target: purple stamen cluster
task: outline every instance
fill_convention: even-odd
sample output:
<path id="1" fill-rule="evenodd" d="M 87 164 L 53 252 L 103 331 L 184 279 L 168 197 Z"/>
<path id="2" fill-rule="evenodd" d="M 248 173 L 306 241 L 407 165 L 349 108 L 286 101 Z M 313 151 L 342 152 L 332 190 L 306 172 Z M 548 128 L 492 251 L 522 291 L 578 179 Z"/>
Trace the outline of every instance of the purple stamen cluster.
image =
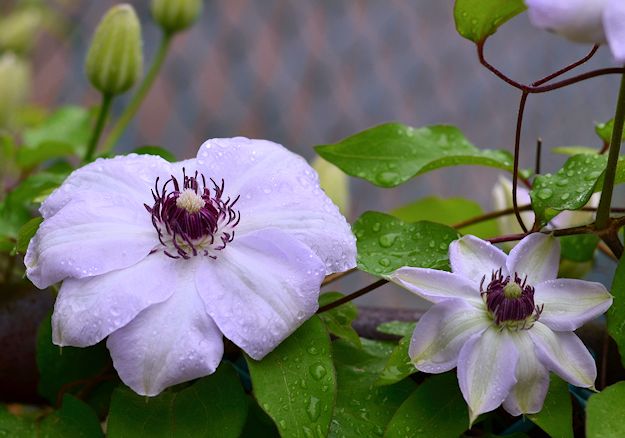
<path id="1" fill-rule="evenodd" d="M 515 272 L 513 281 L 510 276 L 503 277 L 502 269 L 492 272 L 491 280 L 485 290 L 483 288 L 486 276 L 483 277 L 480 286 L 480 291 L 486 302 L 487 307 L 495 319 L 495 323 L 499 325 L 508 322 L 524 322 L 520 329 L 528 329 L 539 317 L 544 307 L 535 305 L 534 298 L 534 288 L 527 284 L 527 276 L 523 280 Z M 517 295 L 509 293 L 510 289 L 519 291 Z"/>
<path id="2" fill-rule="evenodd" d="M 224 200 L 224 183 L 223 178 L 219 185 L 211 178 L 212 187 L 208 188 L 205 176 L 197 172 L 192 176 L 188 176 L 183 167 L 183 179 L 182 186 L 173 174 L 159 189 L 159 178 L 156 179 L 152 195 L 154 199 L 153 207 L 143 204 L 152 217 L 152 223 L 157 232 L 161 244 L 168 248 L 164 253 L 170 257 L 188 259 L 192 256 L 203 255 L 216 259 L 215 251 L 223 250 L 227 244 L 233 241 L 235 234 L 234 228 L 240 222 L 240 214 L 234 207 L 240 196 L 233 199 L 228 197 Z M 203 201 L 203 205 L 191 210 L 179 206 L 178 198 L 189 189 Z M 175 250 L 170 253 L 169 248 Z"/>

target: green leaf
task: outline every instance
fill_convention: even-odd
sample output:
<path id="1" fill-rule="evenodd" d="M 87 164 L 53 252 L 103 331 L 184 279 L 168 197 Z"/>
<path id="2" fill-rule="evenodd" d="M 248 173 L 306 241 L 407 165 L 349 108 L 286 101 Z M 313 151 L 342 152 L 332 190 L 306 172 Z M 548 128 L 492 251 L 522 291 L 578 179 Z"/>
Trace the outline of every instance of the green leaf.
<path id="1" fill-rule="evenodd" d="M 56 188 L 62 184 L 68 173 L 60 172 L 62 173 L 48 172 L 47 171 L 33 174 L 20 183 L 18 186 L 9 193 L 5 201 L 11 208 L 18 206 L 28 206 L 33 203 L 41 200 Z"/>
<path id="2" fill-rule="evenodd" d="M 17 237 L 17 242 L 15 246 L 15 250 L 17 253 L 24 254 L 28 247 L 29 242 L 35 234 L 43 220 L 43 217 L 37 217 L 32 219 L 25 224 L 19 229 Z"/>
<path id="3" fill-rule="evenodd" d="M 250 396 L 249 401 L 249 409 L 245 426 L 240 437 L 269 438 L 279 437 L 279 433 L 274 422 L 260 407 Z"/>
<path id="4" fill-rule="evenodd" d="M 81 154 L 84 150 L 91 134 L 91 121 L 92 117 L 90 112 L 82 107 L 72 106 L 66 106 L 59 109 L 52 114 L 40 125 L 34 128 L 25 130 L 23 134 L 24 148 L 35 149 L 43 143 L 60 143 L 71 146 L 72 150 L 77 154 Z"/>
<path id="5" fill-rule="evenodd" d="M 595 131 L 596 133 L 602 141 L 609 144 L 611 142 L 611 138 L 614 124 L 614 119 L 610 119 L 610 120 L 604 123 L 595 123 Z M 625 134 L 625 127 L 623 131 Z M 625 140 L 625 135 L 624 138 Z"/>
<path id="6" fill-rule="evenodd" d="M 319 317 L 313 316 L 261 361 L 256 361 L 246 356 L 252 381 L 253 392 L 260 405 L 275 422 L 282 437 L 326 436 L 330 424 L 336 391 L 336 379 L 333 367 L 329 336 Z"/>
<path id="7" fill-rule="evenodd" d="M 562 257 L 569 260 L 577 262 L 583 262 L 591 260 L 594 258 L 594 253 L 600 240 L 599 237 L 593 234 L 586 234 L 584 235 L 580 235 L 564 236 L 560 238 L 562 253 Z"/>
<path id="8" fill-rule="evenodd" d="M 353 302 L 348 302 L 328 311 L 319 314 L 320 319 L 325 325 L 329 333 L 345 340 L 358 347 L 362 346 L 359 336 L 352 326 L 352 322 L 357 318 L 358 312 L 356 307 Z M 329 304 L 345 296 L 338 292 L 327 292 L 319 296 L 319 307 Z"/>
<path id="9" fill-rule="evenodd" d="M 590 396 L 586 409 L 586 434 L 587 438 L 596 438 L 621 437 L 625 436 L 625 404 L 625 381 L 621 381 L 606 388 L 601 393 Z"/>
<path id="10" fill-rule="evenodd" d="M 374 275 L 384 275 L 404 266 L 444 269 L 448 267 L 448 247 L 451 242 L 458 239 L 459 235 L 457 231 L 445 225 L 425 221 L 412 224 L 407 224 L 392 216 L 378 212 L 365 212 L 352 226 L 357 239 L 358 263 L 359 269 Z"/>
<path id="11" fill-rule="evenodd" d="M 409 356 L 409 348 L 412 337 L 412 331 L 411 333 L 403 337 L 392 352 L 382 371 L 376 385 L 389 385 L 400 381 L 418 371 L 412 362 Z M 413 322 L 412 326 L 414 330 L 415 325 Z"/>
<path id="12" fill-rule="evenodd" d="M 551 436 L 561 438 L 573 438 L 573 430 L 572 405 L 567 383 L 554 374 L 551 374 L 549 390 L 542 409 L 538 414 L 529 414 L 528 418 Z"/>
<path id="13" fill-rule="evenodd" d="M 482 215 L 483 211 L 479 204 L 473 201 L 462 198 L 451 198 L 445 199 L 433 196 L 424 198 L 412 203 L 391 211 L 392 215 L 406 222 L 415 222 L 425 220 L 440 223 L 451 226 L 471 218 Z M 460 231 L 464 234 L 470 234 L 482 238 L 488 238 L 497 236 L 499 232 L 496 220 L 483 221 L 477 224 L 461 228 Z"/>
<path id="14" fill-rule="evenodd" d="M 550 220 L 559 212 L 565 210 L 576 210 L 584 206 L 589 200 L 593 193 L 602 190 L 603 176 L 608 158 L 604 155 L 597 155 L 581 154 L 569 158 L 558 172 L 554 174 L 539 175 L 535 179 L 530 194 L 534 211 L 543 225 Z M 616 179 L 617 184 L 625 182 L 625 159 L 620 156 L 617 168 Z"/>
<path id="15" fill-rule="evenodd" d="M 37 436 L 36 424 L 30 419 L 14 415 L 7 410 L 5 406 L 0 405 L 0 434 L 8 437 L 25 438 Z"/>
<path id="16" fill-rule="evenodd" d="M 158 437 L 207 437 L 224 438 L 240 436 L 246 420 L 248 409 L 248 401 L 236 373 L 230 365 L 222 363 L 215 373 L 199 380 L 192 385 L 176 392 L 168 390 L 155 397 L 142 397 L 125 388 L 118 388 L 113 394 L 107 425 L 107 436 L 111 438 Z"/>
<path id="17" fill-rule="evenodd" d="M 395 187 L 417 175 L 444 167 L 463 165 L 482 165 L 511 171 L 513 159 L 507 151 L 481 150 L 472 145 L 456 127 L 443 125 L 435 125 L 417 129 L 397 123 L 388 123 L 371 128 L 346 138 L 336 144 L 316 146 L 316 150 L 318 154 L 341 169 L 349 175 L 365 179 L 380 187 Z"/>
<path id="18" fill-rule="evenodd" d="M 98 378 L 112 369 L 108 353 L 103 342 L 89 348 L 59 347 L 52 343 L 52 332 L 50 316 L 41 323 L 37 337 L 37 347 L 36 356 L 40 377 L 38 388 L 40 394 L 52 404 L 56 404 L 60 389 L 64 388 L 66 393 L 75 394 Z"/>
<path id="19" fill-rule="evenodd" d="M 32 147 L 19 149 L 17 155 L 17 162 L 20 167 L 25 168 L 30 168 L 34 166 L 50 159 L 75 155 L 75 146 L 69 143 L 58 141 L 44 141 Z"/>
<path id="20" fill-rule="evenodd" d="M 177 161 L 175 155 L 170 151 L 164 148 L 157 146 L 142 146 L 132 151 L 132 153 L 138 154 L 142 154 L 159 156 L 168 161 L 173 162 Z"/>
<path id="21" fill-rule="evenodd" d="M 389 423 L 385 434 L 385 438 L 405 437 L 409 436 L 415 438 L 421 437 L 426 438 L 432 437 L 434 433 L 438 436 L 445 437 L 457 437 L 468 428 L 469 420 L 467 406 L 460 392 L 457 379 L 454 372 L 430 377 L 418 387 L 414 391 L 399 408 Z"/>
<path id="22" fill-rule="evenodd" d="M 556 147 L 552 148 L 552 152 L 555 153 L 565 155 L 569 155 L 571 156 L 581 154 L 597 154 L 597 149 L 585 146 L 564 146 L 560 147 Z"/>
<path id="23" fill-rule="evenodd" d="M 363 348 L 359 349 L 339 339 L 333 343 L 333 351 L 337 373 L 338 388 L 336 404 L 329 437 L 358 438 L 376 436 L 382 436 L 387 424 L 397 409 L 412 392 L 416 386 L 414 382 L 407 379 L 393 385 L 385 386 L 376 386 L 375 384 L 386 362 L 394 347 L 392 343 L 374 341 L 363 339 Z"/>
<path id="24" fill-rule="evenodd" d="M 617 344 L 620 354 L 622 364 L 625 366 L 625 257 L 622 257 L 619 262 L 615 273 L 613 279 L 611 290 L 613 297 L 613 303 L 607 313 L 607 324 L 608 332 Z"/>
<path id="25" fill-rule="evenodd" d="M 478 43 L 484 40 L 489 36 L 495 33 L 500 26 L 526 9 L 523 0 L 456 0 L 454 8 L 454 17 L 457 31 L 464 37 L 474 42 Z"/>
<path id="26" fill-rule="evenodd" d="M 381 324 L 375 329 L 381 333 L 404 337 L 407 336 L 411 336 L 414 331 L 416 325 L 414 322 L 396 321 L 390 321 Z"/>
<path id="27" fill-rule="evenodd" d="M 69 395 L 65 395 L 61 409 L 48 416 L 41 422 L 39 432 L 37 436 L 43 437 L 84 438 L 93 438 L 104 437 L 99 420 L 94 411 L 85 403 Z"/>

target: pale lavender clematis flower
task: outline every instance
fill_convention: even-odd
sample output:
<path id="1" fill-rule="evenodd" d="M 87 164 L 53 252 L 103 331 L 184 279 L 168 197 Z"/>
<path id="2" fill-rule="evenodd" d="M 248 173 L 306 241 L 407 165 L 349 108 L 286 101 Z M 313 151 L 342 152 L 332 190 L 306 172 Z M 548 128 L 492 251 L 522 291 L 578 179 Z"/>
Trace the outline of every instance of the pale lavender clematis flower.
<path id="1" fill-rule="evenodd" d="M 325 275 L 355 267 L 355 240 L 345 219 L 319 187 L 317 175 L 301 157 L 270 141 L 235 138 L 210 140 L 203 144 L 196 159 L 171 164 L 158 157 L 133 155 L 98 160 L 72 173 L 59 189 L 52 193 L 40 208 L 44 220 L 29 246 L 25 260 L 28 278 L 41 289 L 63 280 L 52 318 L 54 344 L 82 347 L 92 345 L 108 337 L 107 345 L 120 378 L 138 394 L 154 396 L 167 387 L 215 372 L 223 353 L 222 334 L 255 359 L 261 359 L 316 311 L 320 284 Z"/>
<path id="2" fill-rule="evenodd" d="M 602 284 L 572 279 L 556 279 L 560 250 L 557 240 L 545 234 L 535 233 L 526 237 L 507 255 L 496 247 L 473 236 L 466 236 L 452 243 L 449 251 L 452 273 L 424 268 L 403 267 L 390 274 L 389 279 L 435 304 L 417 322 L 409 351 L 410 356 L 417 369 L 431 373 L 443 373 L 456 367 L 460 388 L 469 408 L 471 423 L 482 413 L 491 411 L 502 405 L 512 416 L 541 411 L 549 382 L 549 370 L 576 386 L 592 388 L 596 377 L 596 368 L 593 358 L 579 339 L 572 331 L 606 311 L 612 303 L 612 297 Z"/>
<path id="3" fill-rule="evenodd" d="M 619 62 L 625 62 L 625 2 L 621 0 L 525 0 L 531 22 L 538 27 L 556 32 L 573 41 L 585 43 L 602 44 L 607 42 L 615 59 Z"/>

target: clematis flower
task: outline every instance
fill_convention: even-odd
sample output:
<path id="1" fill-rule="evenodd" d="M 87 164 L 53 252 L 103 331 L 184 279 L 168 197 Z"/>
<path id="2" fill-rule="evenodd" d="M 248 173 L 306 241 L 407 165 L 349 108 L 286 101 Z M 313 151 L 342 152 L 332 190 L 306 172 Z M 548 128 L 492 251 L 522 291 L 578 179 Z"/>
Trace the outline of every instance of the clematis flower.
<path id="1" fill-rule="evenodd" d="M 223 355 L 223 335 L 255 359 L 260 360 L 316 311 L 320 284 L 325 275 L 355 267 L 355 240 L 347 222 L 319 187 L 317 175 L 302 158 L 269 141 L 237 138 L 209 140 L 202 145 L 196 159 L 171 164 L 156 156 L 134 155 L 98 160 L 72 173 L 43 203 L 40 210 L 44 220 L 30 244 L 25 259 L 28 278 L 40 289 L 62 281 L 52 319 L 54 344 L 81 347 L 93 345 L 108 337 L 107 346 L 122 381 L 139 394 L 153 396 L 169 386 L 210 374 L 216 369 Z"/>
<path id="2" fill-rule="evenodd" d="M 553 31 L 575 42 L 598 44 L 603 44 L 607 42 L 615 59 L 619 62 L 625 62 L 625 3 L 621 0 L 525 0 L 528 10 L 530 20 L 534 26 Z"/>
<path id="3" fill-rule="evenodd" d="M 491 411 L 502 405 L 512 416 L 541 411 L 549 383 L 549 371 L 553 371 L 565 380 L 579 387 L 593 388 L 596 375 L 595 362 L 581 341 L 572 331 L 605 312 L 612 303 L 612 297 L 602 284 L 573 279 L 556 279 L 560 250 L 556 239 L 538 232 L 525 237 L 508 255 L 496 247 L 473 236 L 465 236 L 451 244 L 449 252 L 452 273 L 424 268 L 403 267 L 391 273 L 388 279 L 435 304 L 418 320 L 408 353 L 417 369 L 430 373 L 442 373 L 457 367 L 459 386 L 468 405 L 471 423 L 482 413 Z"/>

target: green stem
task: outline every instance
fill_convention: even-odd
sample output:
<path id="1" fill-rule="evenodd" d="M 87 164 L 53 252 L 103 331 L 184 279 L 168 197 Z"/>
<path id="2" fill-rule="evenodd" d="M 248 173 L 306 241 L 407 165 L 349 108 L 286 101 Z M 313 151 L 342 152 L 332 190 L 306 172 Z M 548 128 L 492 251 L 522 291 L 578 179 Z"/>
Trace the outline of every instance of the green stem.
<path id="1" fill-rule="evenodd" d="M 165 59 L 172 39 L 172 34 L 164 33 L 160 46 L 151 66 L 143 81 L 129 104 L 116 122 L 104 144 L 103 151 L 110 152 L 119 140 L 127 127 L 136 114 L 156 78 Z"/>
<path id="2" fill-rule="evenodd" d="M 97 147 L 98 141 L 100 137 L 104 127 L 113 98 L 113 96 L 108 94 L 103 94 L 98 116 L 96 124 L 91 136 L 83 162 L 86 163 L 91 161 Z"/>
<path id="3" fill-rule="evenodd" d="M 625 73 L 621 79 L 620 89 L 616 109 L 607 165 L 606 168 L 602 192 L 597 212 L 596 221 L 596 228 L 602 229 L 608 226 L 610 215 L 610 210 L 620 149 L 625 119 Z"/>

